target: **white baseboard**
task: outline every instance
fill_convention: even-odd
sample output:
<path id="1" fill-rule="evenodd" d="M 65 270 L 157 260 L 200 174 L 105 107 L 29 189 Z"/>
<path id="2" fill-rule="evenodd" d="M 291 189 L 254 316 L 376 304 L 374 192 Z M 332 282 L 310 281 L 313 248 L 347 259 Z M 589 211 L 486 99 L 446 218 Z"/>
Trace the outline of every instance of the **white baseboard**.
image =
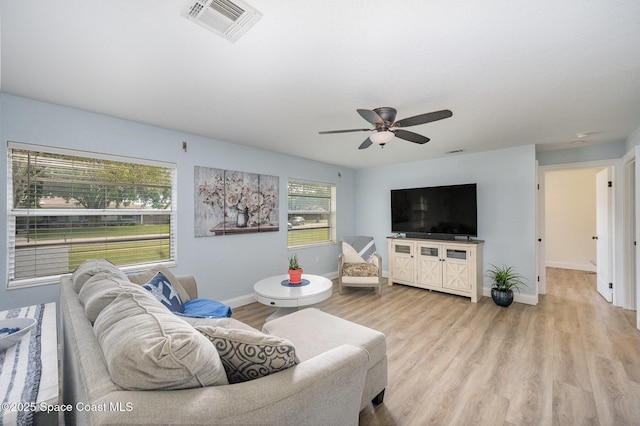
<path id="1" fill-rule="evenodd" d="M 545 266 L 547 267 L 551 267 L 563 269 L 579 270 L 583 271 L 592 272 L 596 272 L 596 266 L 592 264 L 583 264 L 566 262 L 558 261 L 546 261 Z"/>
<path id="2" fill-rule="evenodd" d="M 322 275 L 331 280 L 339 278 L 338 277 L 338 271 L 335 271 Z"/>
<path id="3" fill-rule="evenodd" d="M 236 308 L 256 302 L 256 298 L 254 293 L 249 294 L 222 301 L 220 302 L 232 308 Z"/>

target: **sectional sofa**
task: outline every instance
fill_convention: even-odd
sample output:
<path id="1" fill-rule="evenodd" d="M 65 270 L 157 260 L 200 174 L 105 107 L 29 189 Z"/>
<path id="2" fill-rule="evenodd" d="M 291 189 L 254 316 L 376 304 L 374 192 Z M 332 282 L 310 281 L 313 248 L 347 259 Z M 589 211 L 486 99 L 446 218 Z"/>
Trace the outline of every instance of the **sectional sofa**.
<path id="1" fill-rule="evenodd" d="M 358 424 L 358 412 L 376 395 L 381 403 L 386 381 L 386 345 L 383 334 L 315 310 L 309 310 L 309 321 L 317 322 L 319 316 L 329 321 L 335 321 L 360 335 L 364 331 L 370 338 L 350 343 L 343 342 L 345 334 L 333 341 L 327 337 L 320 346 L 307 343 L 316 326 L 299 317 L 294 328 L 287 326 L 286 317 L 280 318 L 273 328 L 282 328 L 287 337 L 262 333 L 233 318 L 193 318 L 176 316 L 140 285 L 162 270 L 185 300 L 197 299 L 197 285 L 193 276 L 174 276 L 166 268 L 155 267 L 141 273 L 127 276 L 108 262 L 97 259 L 86 262 L 72 274 L 61 278 L 60 312 L 63 338 L 63 400 L 66 425 L 139 424 L 226 424 L 299 425 Z M 255 365 L 255 359 L 243 358 L 239 364 L 236 355 L 255 354 L 252 350 L 275 357 L 264 365 Z M 370 374 L 372 365 L 376 366 L 374 373 Z M 377 358 L 372 362 L 371 351 Z"/>

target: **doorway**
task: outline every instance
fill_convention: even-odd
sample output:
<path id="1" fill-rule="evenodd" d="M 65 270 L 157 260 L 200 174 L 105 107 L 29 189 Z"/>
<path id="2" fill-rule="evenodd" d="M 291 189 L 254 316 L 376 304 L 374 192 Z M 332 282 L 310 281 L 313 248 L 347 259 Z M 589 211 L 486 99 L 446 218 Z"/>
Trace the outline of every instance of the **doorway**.
<path id="1" fill-rule="evenodd" d="M 640 197 L 638 193 L 640 189 L 640 171 L 635 168 L 640 167 L 637 161 L 640 157 L 640 144 L 635 150 L 619 160 L 606 160 L 581 163 L 571 163 L 538 167 L 537 227 L 538 233 L 537 251 L 540 255 L 537 260 L 538 282 L 538 294 L 546 294 L 546 273 L 545 257 L 547 234 L 545 222 L 545 173 L 551 171 L 590 168 L 605 168 L 609 170 L 613 186 L 611 190 L 611 214 L 609 218 L 610 224 L 611 282 L 613 283 L 612 296 L 614 306 L 630 310 L 635 310 L 637 327 L 640 331 L 640 316 L 638 310 L 640 306 L 640 254 L 637 249 L 637 243 L 640 239 L 640 230 L 637 225 L 640 221 Z"/>
<path id="2" fill-rule="evenodd" d="M 598 281 L 607 287 L 609 282 L 608 229 L 608 200 L 598 193 L 607 191 L 607 168 L 599 167 L 595 168 L 565 169 L 545 172 L 545 222 L 546 226 L 545 265 L 549 267 L 585 271 L 589 273 L 598 273 Z M 611 302 L 610 295 L 602 295 Z M 596 183 L 604 177 L 605 182 Z M 603 204 L 598 209 L 598 201 Z"/>
<path id="3" fill-rule="evenodd" d="M 616 210 L 616 188 L 609 188 L 606 192 L 610 198 L 604 210 L 610 215 L 606 219 L 606 228 L 597 230 L 596 201 L 596 176 L 599 171 L 606 175 L 605 186 L 617 176 L 615 166 L 620 163 L 613 160 L 543 166 L 539 169 L 538 235 L 539 253 L 538 272 L 540 276 L 538 289 L 540 294 L 546 293 L 546 266 L 586 271 L 594 274 L 599 273 L 600 282 L 604 283 L 601 294 L 609 301 L 617 301 L 614 296 L 619 289 L 609 289 L 609 284 L 614 282 L 614 276 L 620 277 L 619 266 L 622 262 L 614 257 L 614 253 L 620 253 L 616 239 L 616 232 L 621 232 L 623 227 L 615 227 L 622 209 Z M 546 191 L 551 188 L 547 197 Z"/>

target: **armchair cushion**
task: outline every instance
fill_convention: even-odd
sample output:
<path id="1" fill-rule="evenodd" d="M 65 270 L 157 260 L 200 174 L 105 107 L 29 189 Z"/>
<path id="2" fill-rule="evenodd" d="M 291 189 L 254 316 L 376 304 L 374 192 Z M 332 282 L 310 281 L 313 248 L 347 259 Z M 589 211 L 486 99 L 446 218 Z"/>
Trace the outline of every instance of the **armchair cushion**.
<path id="1" fill-rule="evenodd" d="M 360 277 L 378 277 L 378 268 L 372 263 L 366 263 L 345 263 L 343 266 L 343 276 Z"/>

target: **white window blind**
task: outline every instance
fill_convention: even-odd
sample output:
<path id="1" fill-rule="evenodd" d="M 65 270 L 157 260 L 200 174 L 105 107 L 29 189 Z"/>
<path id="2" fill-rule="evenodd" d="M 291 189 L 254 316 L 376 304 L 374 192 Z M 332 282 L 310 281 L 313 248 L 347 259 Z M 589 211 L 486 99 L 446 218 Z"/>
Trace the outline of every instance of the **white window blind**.
<path id="1" fill-rule="evenodd" d="M 8 253 L 8 288 L 56 282 L 62 274 L 70 273 L 87 258 L 104 258 L 119 266 L 132 266 L 149 263 L 175 262 L 175 222 L 176 176 L 174 164 L 80 152 L 10 142 L 8 148 Z"/>
<path id="2" fill-rule="evenodd" d="M 336 202 L 336 187 L 332 184 L 317 183 L 294 180 L 289 180 L 288 185 L 288 247 L 292 248 L 325 243 L 334 243 L 336 238 L 335 222 Z"/>

